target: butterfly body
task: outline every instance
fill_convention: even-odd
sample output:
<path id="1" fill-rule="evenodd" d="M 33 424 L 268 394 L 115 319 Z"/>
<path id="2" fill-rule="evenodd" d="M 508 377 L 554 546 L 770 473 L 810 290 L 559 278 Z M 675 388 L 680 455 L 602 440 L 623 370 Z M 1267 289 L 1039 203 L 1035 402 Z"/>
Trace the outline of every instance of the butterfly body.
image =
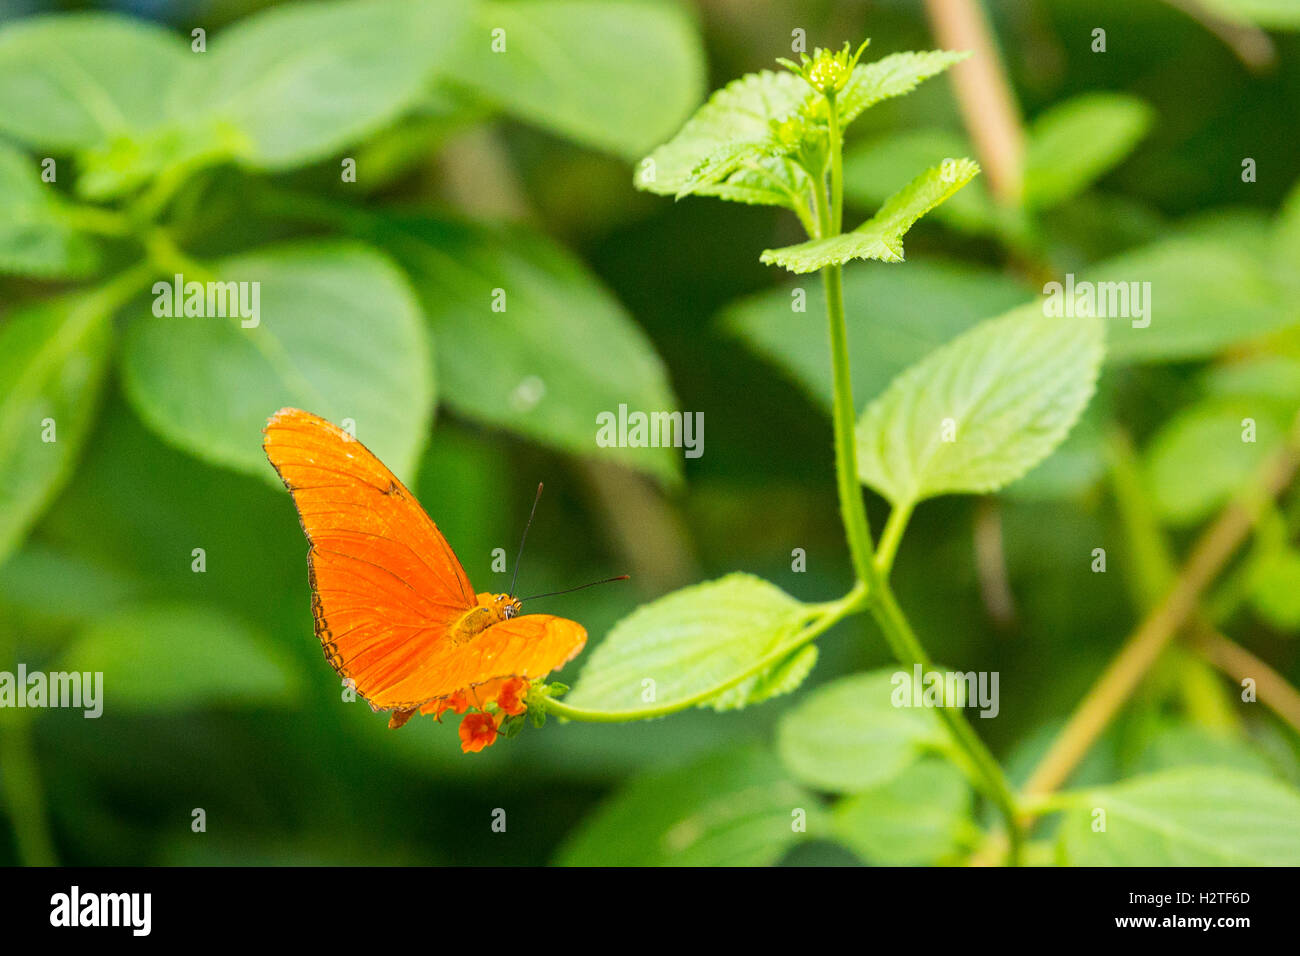
<path id="1" fill-rule="evenodd" d="M 308 560 L 315 631 L 329 664 L 376 710 L 395 711 L 392 726 L 400 726 L 414 712 L 438 714 L 455 700 L 485 709 L 508 683 L 538 679 L 572 659 L 586 643 L 586 630 L 576 622 L 549 615 L 521 614 L 521 601 L 506 593 L 476 592 L 451 547 L 413 496 L 363 444 L 323 418 L 287 407 L 271 417 L 265 430 L 264 451 L 291 494 L 309 545 Z"/>
<path id="2" fill-rule="evenodd" d="M 521 608 L 521 602 L 507 594 L 495 594 L 488 591 L 476 595 L 478 604 L 464 613 L 452 626 L 450 630 L 451 637 L 454 643 L 463 644 L 474 639 L 489 627 L 515 617 Z"/>

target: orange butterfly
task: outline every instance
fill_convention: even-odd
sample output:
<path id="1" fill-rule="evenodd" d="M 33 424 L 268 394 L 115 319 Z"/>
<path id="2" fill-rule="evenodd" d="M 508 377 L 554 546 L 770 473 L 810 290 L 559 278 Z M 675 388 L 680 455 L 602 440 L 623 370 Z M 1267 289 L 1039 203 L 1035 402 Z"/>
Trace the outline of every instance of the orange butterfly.
<path id="1" fill-rule="evenodd" d="M 264 450 L 292 496 L 309 543 L 308 560 L 315 631 L 329 663 L 378 711 L 393 711 L 388 727 L 400 727 L 417 711 L 439 717 L 446 709 L 461 714 L 472 706 L 480 713 L 467 715 L 459 730 L 464 751 L 477 751 L 493 742 L 504 715 L 522 713 L 528 684 L 571 660 L 585 646 L 586 630 L 574 621 L 544 614 L 519 615 L 521 601 L 507 593 L 476 593 L 450 546 L 414 497 L 369 450 L 342 430 L 319 416 L 287 407 L 272 415 L 265 429 Z"/>

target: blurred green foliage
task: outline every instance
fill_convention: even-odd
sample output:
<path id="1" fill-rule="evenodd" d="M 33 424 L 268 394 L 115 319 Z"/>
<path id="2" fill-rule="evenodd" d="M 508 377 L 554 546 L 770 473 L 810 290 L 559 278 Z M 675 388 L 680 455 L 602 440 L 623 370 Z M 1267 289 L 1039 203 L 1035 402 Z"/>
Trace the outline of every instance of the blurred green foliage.
<path id="1" fill-rule="evenodd" d="M 950 862 L 973 847 L 982 816 L 927 726 L 887 739 L 872 779 L 842 779 L 834 755 L 790 740 L 878 726 L 818 692 L 889 658 L 876 628 L 858 617 L 827 632 L 801 691 L 733 714 L 700 709 L 637 725 L 549 724 L 473 757 L 461 755 L 453 728 L 420 718 L 394 733 L 362 703 L 345 703 L 312 635 L 302 533 L 259 448 L 262 421 L 284 403 L 357 422 L 358 433 L 418 494 L 482 590 L 509 583 L 490 569 L 493 548 L 513 553 L 532 486 L 548 483 L 520 582 L 528 594 L 629 570 L 634 582 L 548 600 L 545 607 L 586 625 L 592 646 L 558 677 L 571 679 L 638 602 L 740 569 L 767 578 L 802 606 L 842 594 L 852 577 L 835 508 L 822 293 L 807 281 L 807 314 L 790 312 L 795 281 L 758 263 L 759 250 L 798 242 L 797 222 L 779 210 L 645 196 L 633 190 L 634 161 L 673 135 L 710 89 L 789 54 L 793 29 L 826 46 L 870 34 L 873 55 L 933 47 L 920 3 L 519 0 L 307 8 L 308 4 L 122 3 L 125 14 L 25 22 L 39 5 L 1 1 L 0 164 L 0 668 L 105 670 L 105 713 L 0 711 L 0 863 L 586 863 Z M 1028 126 L 1031 182 L 1023 209 L 996 207 L 979 178 L 908 236 L 907 265 L 860 265 L 845 278 L 855 393 L 863 406 L 899 373 L 980 321 L 1037 301 L 1026 260 L 1081 277 L 1153 280 L 1161 320 L 1145 331 L 1111 322 L 1105 372 L 1089 413 L 1054 457 L 992 499 L 939 499 L 918 509 L 894 572 L 899 597 L 939 661 L 1001 673 L 1002 712 L 979 727 L 1018 783 L 1141 613 L 1140 568 L 1113 494 L 1106 436 L 1118 424 L 1136 443 L 1142 495 L 1179 548 L 1278 441 L 1300 398 L 1300 156 L 1300 36 L 1285 4 L 1214 2 L 1270 28 L 1271 63 L 1249 69 L 1209 30 L 1157 0 L 1038 0 L 993 8 L 993 23 Z M 1067 808 L 1056 845 L 1075 862 L 1155 862 L 1162 845 L 1141 827 L 1144 806 L 1176 807 L 1179 826 L 1195 829 L 1212 812 L 1186 794 L 1245 798 L 1243 831 L 1170 862 L 1295 862 L 1295 846 L 1268 836 L 1295 821 L 1300 744 L 1294 732 L 1189 653 L 1167 654 L 1074 778 L 1131 808 L 1128 859 L 1093 857 L 1086 806 Z M 845 189 L 858 221 L 926 165 L 972 153 L 946 79 L 863 113 L 849 142 Z M 1293 683 L 1300 681 L 1296 495 L 1290 495 L 1213 597 L 1223 627 Z M 148 283 L 195 266 L 285 289 L 275 351 L 248 349 L 237 327 L 152 316 Z M 704 412 L 707 454 L 684 462 L 673 450 L 596 447 L 594 415 L 620 404 Z M 769 651 L 778 635 L 743 633 L 737 654 Z M 72 61 L 76 86 L 34 80 Z M 990 519 L 1001 543 L 992 556 L 974 543 Z M 208 30 L 206 60 L 189 52 L 193 26 Z M 1257 444 L 1238 440 L 1246 412 L 1258 422 Z M 1093 548 L 1107 548 L 1106 574 L 1088 570 Z M 40 182 L 44 156 L 57 159 L 56 184 Z M 1097 25 L 1107 28 L 1108 52 L 1089 48 Z M 39 441 L 44 418 L 57 421 L 57 442 Z M 496 807 L 509 812 L 505 834 L 489 827 Z M 516 55 L 490 52 L 496 27 Z M 356 158 L 356 182 L 340 177 L 342 158 Z"/>

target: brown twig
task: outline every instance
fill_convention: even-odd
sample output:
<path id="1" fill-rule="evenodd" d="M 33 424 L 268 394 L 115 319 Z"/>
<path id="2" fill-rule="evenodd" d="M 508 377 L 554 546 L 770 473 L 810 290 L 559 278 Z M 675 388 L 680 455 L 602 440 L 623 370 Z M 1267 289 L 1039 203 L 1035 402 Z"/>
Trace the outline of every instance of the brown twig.
<path id="1" fill-rule="evenodd" d="M 656 595 L 685 585 L 699 578 L 699 565 L 683 520 L 651 480 L 620 466 L 602 462 L 583 462 L 580 471 L 587 489 L 600 513 L 613 545 L 617 548 L 631 574 L 636 587 L 641 593 Z"/>
<path id="2" fill-rule="evenodd" d="M 1027 781 L 1023 791 L 1026 796 L 1040 796 L 1056 789 L 1065 781 L 1176 634 L 1195 613 L 1201 596 L 1244 540 L 1268 503 L 1290 483 L 1300 462 L 1300 416 L 1297 417 L 1286 445 L 1267 462 L 1258 480 L 1246 494 L 1231 502 L 1197 541 L 1186 564 L 1163 599 L 1145 619 L 1095 683 Z"/>
<path id="3" fill-rule="evenodd" d="M 1009 583 L 1004 545 L 1001 510 L 995 498 L 985 497 L 977 501 L 973 537 L 976 570 L 981 594 L 986 610 L 999 628 L 1007 630 L 1015 625 L 1017 613 L 1014 595 Z"/>
<path id="4" fill-rule="evenodd" d="M 1257 73 L 1272 67 L 1276 58 L 1276 50 L 1271 39 L 1265 31 L 1249 23 L 1225 19 L 1196 0 L 1164 0 L 1168 5 L 1184 13 L 1223 42 L 1247 68 Z"/>
<path id="5" fill-rule="evenodd" d="M 995 200 L 1004 205 L 1018 206 L 1022 190 L 1023 174 L 1024 131 L 1016 101 L 983 11 L 976 0 L 926 0 L 926 9 L 939 46 L 946 49 L 971 51 L 972 57 L 952 68 L 951 75 L 965 125 L 986 174 Z"/>
<path id="6" fill-rule="evenodd" d="M 1211 664 L 1240 685 L 1244 678 L 1254 679 L 1258 699 L 1295 730 L 1300 733 L 1300 693 L 1280 674 L 1265 662 L 1209 625 L 1204 625 L 1199 631 L 1196 647 Z"/>

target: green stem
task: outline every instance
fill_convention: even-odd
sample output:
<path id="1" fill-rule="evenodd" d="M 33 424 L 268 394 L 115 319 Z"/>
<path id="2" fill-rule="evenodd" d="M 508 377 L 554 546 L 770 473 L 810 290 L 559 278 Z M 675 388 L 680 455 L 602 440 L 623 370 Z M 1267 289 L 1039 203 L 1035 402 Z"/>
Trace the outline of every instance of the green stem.
<path id="1" fill-rule="evenodd" d="M 810 171 L 809 176 L 814 179 L 811 190 L 813 219 L 813 228 L 805 227 L 808 231 L 811 238 L 824 238 L 829 234 L 830 224 L 830 213 L 823 181 L 814 177 Z"/>
<path id="2" fill-rule="evenodd" d="M 833 421 L 836 473 L 839 501 L 851 558 L 857 579 L 871 585 L 876 582 L 872 540 L 856 464 L 855 417 L 843 300 L 841 266 L 835 265 L 822 270 L 826 299 L 833 382 Z"/>
<path id="3" fill-rule="evenodd" d="M 875 564 L 877 572 L 882 579 L 887 579 L 892 569 L 896 553 L 911 516 L 914 506 L 911 502 L 893 507 L 882 531 L 876 553 Z"/>
<path id="4" fill-rule="evenodd" d="M 1020 810 L 1023 817 L 1033 818 L 1070 809 L 1077 805 L 1086 794 L 1082 792 L 1072 791 L 1058 791 L 1047 794 L 1040 794 L 1025 798 L 1020 804 Z"/>
<path id="5" fill-rule="evenodd" d="M 840 600 L 813 607 L 815 618 L 794 637 L 755 661 L 749 668 L 720 685 L 709 688 L 696 694 L 666 703 L 637 710 L 617 711 L 602 711 L 576 707 L 549 697 L 543 705 L 548 714 L 574 721 L 600 723 L 619 723 L 656 718 L 692 708 L 713 698 L 787 658 L 794 652 L 823 633 L 844 618 L 862 609 L 867 600 L 867 589 L 860 583 Z"/>
<path id="6" fill-rule="evenodd" d="M 1285 543 L 1291 535 L 1285 514 L 1272 502 L 1266 504 L 1256 536 L 1248 553 L 1233 567 L 1229 569 L 1203 603 L 1206 620 L 1216 626 L 1225 624 L 1251 597 L 1252 583 L 1260 558 L 1269 553 L 1269 549 Z"/>
<path id="7" fill-rule="evenodd" d="M 855 434 L 855 407 L 853 399 L 842 281 L 842 268 L 839 264 L 821 269 L 825 291 L 833 383 L 833 422 L 837 485 L 841 511 L 852 562 L 857 579 L 869 586 L 875 585 L 877 576 L 873 556 L 873 544 L 857 470 Z M 829 96 L 831 191 L 829 207 L 820 181 L 814 185 L 814 199 L 823 238 L 839 234 L 842 221 L 842 147 L 837 110 L 833 96 Z"/>
<path id="8" fill-rule="evenodd" d="M 79 231 L 118 238 L 129 236 L 134 232 L 134 226 L 129 217 L 110 209 L 68 202 L 57 209 L 56 214 L 61 221 Z"/>
<path id="9" fill-rule="evenodd" d="M 852 394 L 849 352 L 843 297 L 841 265 L 823 268 L 833 380 L 833 418 L 837 484 L 841 511 L 852 562 L 860 586 L 868 594 L 868 604 L 899 663 L 909 667 L 919 663 L 927 670 L 931 663 L 888 585 L 887 576 L 910 515 L 911 507 L 897 508 L 889 516 L 879 555 L 875 555 L 856 464 L 855 407 Z M 1022 840 L 1015 797 L 998 763 L 960 711 L 945 706 L 938 711 L 973 778 L 1004 819 L 1009 839 L 1009 861 L 1020 863 Z M 814 184 L 813 197 L 822 238 L 838 235 L 842 228 L 843 179 L 841 130 L 834 95 L 828 95 L 830 188 L 829 204 L 821 181 Z"/>
<path id="10" fill-rule="evenodd" d="M 351 205 L 339 199 L 258 184 L 250 197 L 255 207 L 264 213 L 297 222 L 303 222 L 368 235 L 385 227 L 383 217 L 369 210 Z"/>
<path id="11" fill-rule="evenodd" d="M 211 164 L 221 157 L 198 155 L 188 160 L 164 170 L 152 179 L 148 186 L 139 194 L 126 210 L 126 214 L 132 221 L 145 226 L 159 219 L 169 203 L 195 172 Z"/>
<path id="12" fill-rule="evenodd" d="M 7 717 L 0 725 L 0 780 L 3 784 L 3 797 L 14 827 L 19 859 L 24 866 L 56 866 L 57 860 L 44 808 L 44 794 L 38 765 L 32 744 L 30 722 L 25 718 Z"/>
<path id="13" fill-rule="evenodd" d="M 155 227 L 147 232 L 143 238 L 148 263 L 161 273 L 186 275 L 191 281 L 206 282 L 216 280 L 217 276 L 209 267 L 193 259 L 178 246 L 170 232 L 164 227 Z"/>
<path id="14" fill-rule="evenodd" d="M 1117 507 L 1132 555 L 1135 573 L 1128 578 L 1138 605 L 1144 612 L 1159 601 L 1177 575 L 1176 565 L 1144 485 L 1136 452 L 1128 435 L 1122 428 L 1114 427 L 1107 435 L 1105 446 L 1111 484 Z"/>
<path id="15" fill-rule="evenodd" d="M 838 117 L 838 109 L 834 93 L 827 93 L 831 174 L 830 191 L 831 199 L 831 235 L 838 235 L 842 232 L 843 185 L 842 135 Z"/>
<path id="16" fill-rule="evenodd" d="M 1009 840 L 1008 860 L 1013 865 L 1020 865 L 1023 837 L 1016 797 L 999 764 L 960 710 L 950 705 L 937 708 L 938 715 L 946 725 L 954 741 L 977 771 L 976 785 L 992 802 L 1004 820 Z M 903 666 L 912 667 L 919 664 L 924 672 L 932 670 L 933 665 L 898 603 L 888 582 L 878 581 L 868 606 L 897 659 Z"/>
<path id="17" fill-rule="evenodd" d="M 15 834 L 19 861 L 26 866 L 58 866 L 45 808 L 44 790 L 31 736 L 31 712 L 14 709 L 0 713 L 0 796 L 11 820 Z M 5 634 L 0 652 L 0 660 L 16 671 L 16 648 L 12 639 Z"/>

